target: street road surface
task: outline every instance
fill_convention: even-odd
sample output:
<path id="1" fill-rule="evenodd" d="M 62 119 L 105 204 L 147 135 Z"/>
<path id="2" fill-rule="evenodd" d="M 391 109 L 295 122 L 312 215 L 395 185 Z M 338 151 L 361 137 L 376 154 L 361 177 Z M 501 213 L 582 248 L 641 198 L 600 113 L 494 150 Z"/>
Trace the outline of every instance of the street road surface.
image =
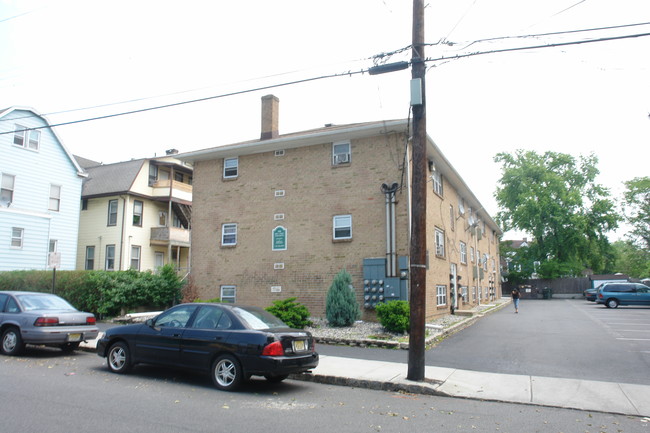
<path id="1" fill-rule="evenodd" d="M 71 356 L 54 349 L 31 349 L 22 357 L 0 357 L 0 405 L 2 409 L 1 432 L 41 433 L 103 432 L 177 433 L 194 432 L 283 433 L 315 431 L 345 433 L 492 432 L 504 433 L 559 432 L 650 432 L 650 420 L 639 418 L 572 410 L 397 393 L 334 386 L 289 380 L 280 384 L 270 384 L 263 380 L 255 381 L 235 393 L 222 392 L 213 388 L 208 376 L 140 365 L 130 375 L 115 375 L 107 371 L 103 359 L 92 353 L 78 352 Z"/>

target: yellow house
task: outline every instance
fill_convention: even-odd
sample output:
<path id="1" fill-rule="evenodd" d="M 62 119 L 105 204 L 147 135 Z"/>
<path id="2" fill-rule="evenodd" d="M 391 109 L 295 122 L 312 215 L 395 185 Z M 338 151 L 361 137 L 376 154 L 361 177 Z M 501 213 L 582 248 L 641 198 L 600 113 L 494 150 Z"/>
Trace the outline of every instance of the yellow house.
<path id="1" fill-rule="evenodd" d="M 173 156 L 178 152 L 172 149 L 163 157 L 141 159 L 111 164 L 102 164 L 79 157 L 75 158 L 88 174 L 82 188 L 76 268 L 88 270 L 124 270 L 132 268 L 140 271 L 153 270 L 171 262 L 183 277 L 189 272 L 193 165 L 178 160 Z"/>

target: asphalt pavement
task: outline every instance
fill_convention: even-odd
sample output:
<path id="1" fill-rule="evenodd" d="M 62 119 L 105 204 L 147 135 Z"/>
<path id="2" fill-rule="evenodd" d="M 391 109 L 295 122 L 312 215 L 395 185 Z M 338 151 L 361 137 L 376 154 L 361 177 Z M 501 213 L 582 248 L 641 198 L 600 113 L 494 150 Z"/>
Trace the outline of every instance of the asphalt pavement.
<path id="1" fill-rule="evenodd" d="M 650 386 L 631 383 L 622 383 L 588 380 L 472 371 L 445 367 L 425 366 L 424 381 L 415 381 L 407 379 L 408 363 L 390 362 L 321 355 L 319 365 L 312 373 L 292 376 L 293 379 L 306 380 L 319 383 L 411 393 L 465 398 L 481 400 L 577 409 L 635 416 L 650 417 Z M 87 350 L 95 350 L 96 339 L 81 346 Z M 474 321 L 480 318 L 475 316 L 467 321 Z"/>

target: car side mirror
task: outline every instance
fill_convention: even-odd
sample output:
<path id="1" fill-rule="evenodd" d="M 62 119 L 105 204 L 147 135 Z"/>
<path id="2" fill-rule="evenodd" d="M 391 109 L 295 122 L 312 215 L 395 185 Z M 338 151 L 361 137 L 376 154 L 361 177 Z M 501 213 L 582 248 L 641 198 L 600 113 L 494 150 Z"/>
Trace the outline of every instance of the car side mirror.
<path id="1" fill-rule="evenodd" d="M 146 325 L 153 328 L 154 326 L 154 319 L 152 318 L 148 319 L 145 322 Z"/>

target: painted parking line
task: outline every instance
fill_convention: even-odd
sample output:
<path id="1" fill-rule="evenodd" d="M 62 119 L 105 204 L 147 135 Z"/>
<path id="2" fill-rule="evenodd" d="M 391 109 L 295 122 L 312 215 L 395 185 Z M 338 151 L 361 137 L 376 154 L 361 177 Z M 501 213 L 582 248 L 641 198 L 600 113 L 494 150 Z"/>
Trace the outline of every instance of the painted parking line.
<path id="1" fill-rule="evenodd" d="M 618 340 L 636 341 L 650 341 L 650 338 L 646 339 L 642 338 L 615 338 Z"/>

